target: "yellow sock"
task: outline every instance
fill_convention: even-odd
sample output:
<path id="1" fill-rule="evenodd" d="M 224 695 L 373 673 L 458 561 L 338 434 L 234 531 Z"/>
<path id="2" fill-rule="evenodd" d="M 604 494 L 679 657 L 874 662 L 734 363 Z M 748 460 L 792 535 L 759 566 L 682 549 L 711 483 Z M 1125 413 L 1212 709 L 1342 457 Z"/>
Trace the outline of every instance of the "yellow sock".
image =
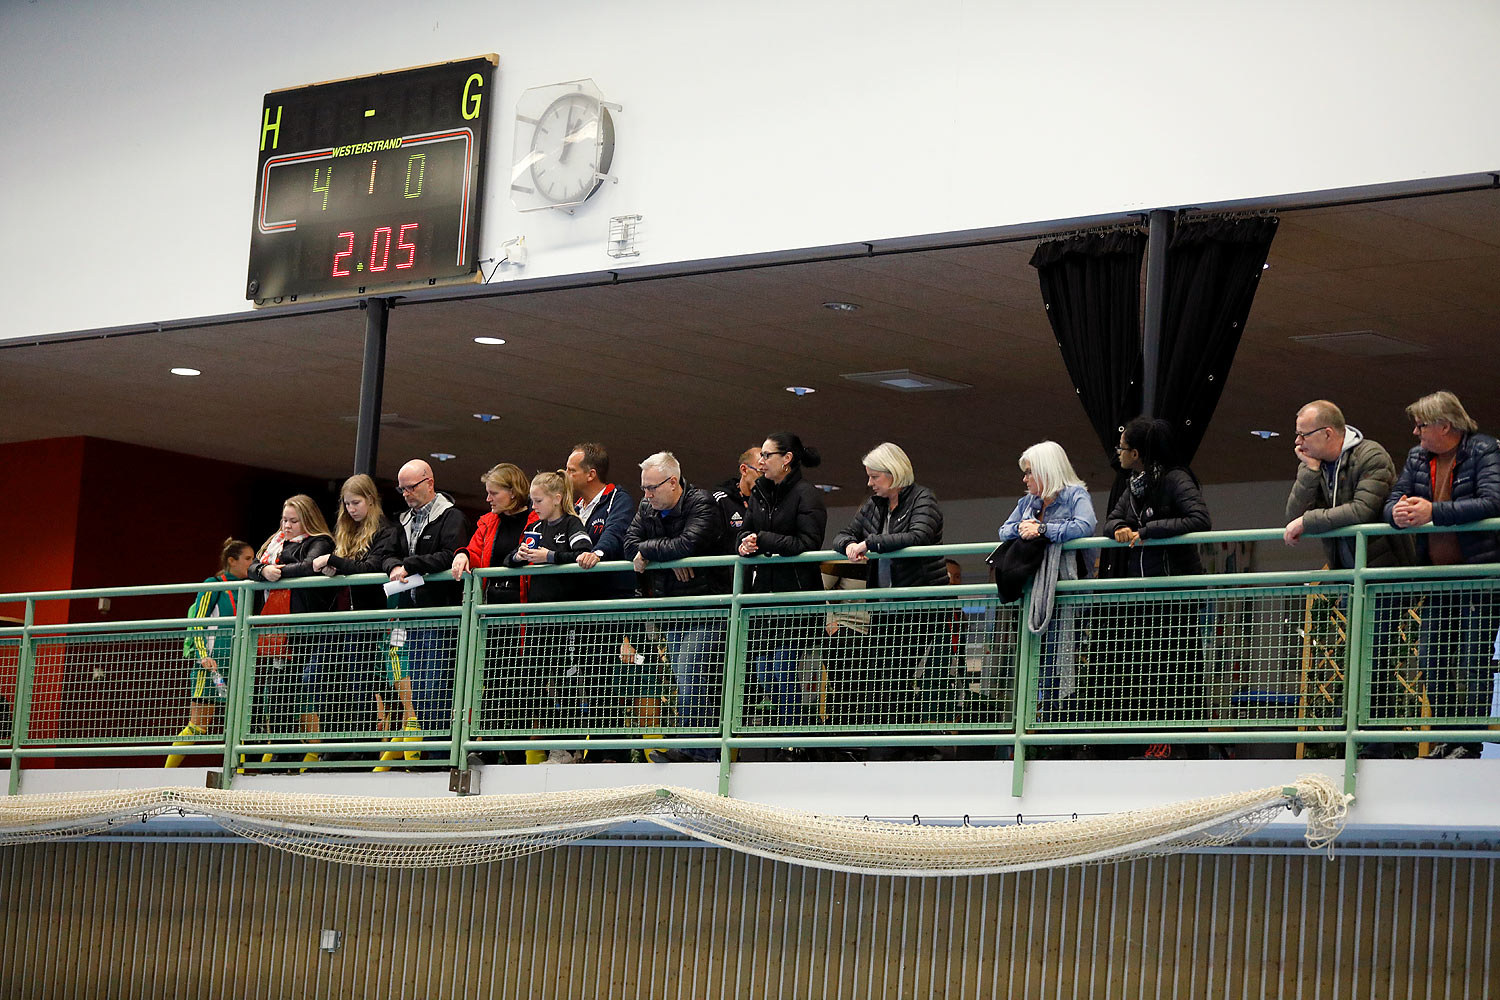
<path id="1" fill-rule="evenodd" d="M 382 752 L 379 758 L 382 761 L 389 761 L 402 759 L 401 753 L 394 750 L 388 750 Z M 373 768 L 373 772 L 388 772 L 392 768 L 385 766 L 377 766 Z"/>
<path id="2" fill-rule="evenodd" d="M 408 717 L 403 724 L 403 732 L 412 732 L 419 731 L 421 727 L 419 720 L 415 717 Z M 421 759 L 421 750 L 405 750 L 404 759 L 408 761 L 417 761 Z M 417 736 L 403 736 L 396 739 L 408 742 L 421 742 L 421 738 Z"/>
<path id="3" fill-rule="evenodd" d="M 179 737 L 205 736 L 205 730 L 197 725 L 190 723 L 179 732 Z M 174 754 L 167 757 L 164 766 L 168 768 L 179 767 L 185 759 L 185 755 L 179 754 Z M 180 746 L 191 745 L 192 740 L 179 740 L 173 742 L 173 746 Z"/>
<path id="4" fill-rule="evenodd" d="M 547 751 L 527 749 L 525 752 L 526 756 L 526 764 L 530 765 L 535 764 L 541 764 L 546 762 L 548 758 Z"/>

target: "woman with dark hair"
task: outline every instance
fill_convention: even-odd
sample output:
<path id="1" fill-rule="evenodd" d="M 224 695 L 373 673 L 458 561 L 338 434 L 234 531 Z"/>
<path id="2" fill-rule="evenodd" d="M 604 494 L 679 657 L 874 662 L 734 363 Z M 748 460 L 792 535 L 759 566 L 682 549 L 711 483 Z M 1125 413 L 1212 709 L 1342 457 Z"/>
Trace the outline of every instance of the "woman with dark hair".
<path id="1" fill-rule="evenodd" d="M 386 623 L 367 622 L 349 629 L 342 644 L 344 666 L 337 673 L 340 687 L 347 693 L 344 718 L 335 720 L 333 730 L 368 729 L 368 717 L 360 714 L 373 705 L 377 730 L 384 731 L 392 727 L 386 705 L 393 692 L 402 703 L 402 731 L 410 733 L 420 729 L 413 703 L 411 680 L 405 673 L 402 657 L 406 630 Z M 345 481 L 340 492 L 341 503 L 334 529 L 334 552 L 314 557 L 313 569 L 328 576 L 381 573 L 385 560 L 399 557 L 401 527 L 385 515 L 374 480 L 367 474 L 356 474 Z M 351 610 L 384 610 L 389 605 L 381 583 L 348 587 Z M 393 760 L 403 756 L 395 751 L 383 751 L 380 760 Z M 419 751 L 405 751 L 405 759 L 420 760 Z M 402 736 L 398 740 L 417 740 L 416 736 Z M 382 765 L 376 771 L 390 770 Z"/>
<path id="2" fill-rule="evenodd" d="M 233 631 L 238 599 L 231 589 L 201 591 L 195 598 L 187 616 L 196 619 L 228 619 L 225 624 L 191 628 L 183 644 L 184 658 L 194 663 L 190 676 L 189 721 L 179 734 L 182 739 L 173 746 L 188 746 L 207 733 L 219 706 L 226 703 L 231 661 Z M 219 572 L 204 582 L 214 583 L 245 579 L 255 556 L 254 547 L 243 541 L 228 537 L 221 545 Z M 176 767 L 182 764 L 185 755 L 173 754 L 166 758 L 164 767 Z"/>
<path id="3" fill-rule="evenodd" d="M 764 440 L 758 465 L 762 475 L 751 488 L 746 530 L 739 535 L 738 553 L 742 556 L 793 556 L 822 548 L 828 516 L 821 492 L 803 477 L 803 469 L 820 465 L 820 454 L 794 434 L 777 431 Z M 771 700 L 775 724 L 793 728 L 801 717 L 801 699 L 797 684 L 797 667 L 801 650 L 817 633 L 822 616 L 790 613 L 773 616 L 757 616 L 748 636 L 747 651 L 756 666 L 756 674 L 762 694 Z M 782 565 L 767 561 L 751 567 L 750 590 L 757 593 L 822 590 L 819 564 L 811 561 Z"/>
<path id="4" fill-rule="evenodd" d="M 1100 657 L 1098 679 L 1102 682 L 1095 708 L 1111 707 L 1096 714 L 1146 723 L 1193 721 L 1204 712 L 1200 630 L 1201 601 L 1147 600 L 1113 605 Z M 1117 448 L 1121 469 L 1131 474 L 1100 534 L 1130 546 L 1123 561 L 1116 561 L 1118 575 L 1133 577 L 1200 575 L 1204 570 L 1195 545 L 1138 545 L 1141 540 L 1165 538 L 1211 529 L 1211 520 L 1196 476 L 1178 461 L 1173 432 L 1167 421 L 1140 416 L 1125 424 Z M 1171 746 L 1158 743 L 1147 750 L 1148 758 L 1171 757 Z"/>

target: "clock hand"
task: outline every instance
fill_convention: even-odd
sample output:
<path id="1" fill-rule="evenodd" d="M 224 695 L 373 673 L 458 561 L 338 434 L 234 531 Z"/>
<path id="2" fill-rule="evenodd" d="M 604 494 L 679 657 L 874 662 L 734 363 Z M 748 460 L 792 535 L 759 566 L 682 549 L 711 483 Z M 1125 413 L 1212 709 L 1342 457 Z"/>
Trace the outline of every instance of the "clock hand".
<path id="1" fill-rule="evenodd" d="M 565 163 L 573 145 L 573 135 L 575 127 L 573 116 L 576 105 L 570 104 L 561 150 L 558 159 L 559 164 Z"/>

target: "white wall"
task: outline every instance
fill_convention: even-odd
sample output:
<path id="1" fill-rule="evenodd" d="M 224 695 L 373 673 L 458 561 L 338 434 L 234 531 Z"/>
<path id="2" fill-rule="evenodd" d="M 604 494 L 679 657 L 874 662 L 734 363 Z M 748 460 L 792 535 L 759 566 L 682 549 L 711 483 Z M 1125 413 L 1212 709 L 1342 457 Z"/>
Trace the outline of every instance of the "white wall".
<path id="1" fill-rule="evenodd" d="M 0 77 L 7 153 L 0 191 L 0 299 L 7 305 L 0 339 L 242 311 L 261 97 L 265 91 L 495 51 L 500 57 L 481 257 L 495 256 L 502 241 L 525 233 L 532 253 L 526 279 L 613 268 L 603 249 L 609 215 L 644 215 L 640 266 L 1471 172 L 1500 167 L 1500 136 L 1487 107 L 1500 86 L 1500 6 L 1491 0 L 1204 3 L 1200 0 L 1054 3 L 856 0 L 769 0 L 753 5 L 653 1 L 550 4 L 464 0 L 338 4 L 322 0 L 267 0 L 246 6 L 183 0 L 125 4 L 54 0 L 0 5 Z M 515 213 L 506 191 L 516 96 L 523 88 L 589 75 L 623 107 L 615 169 L 622 179 L 573 216 Z"/>

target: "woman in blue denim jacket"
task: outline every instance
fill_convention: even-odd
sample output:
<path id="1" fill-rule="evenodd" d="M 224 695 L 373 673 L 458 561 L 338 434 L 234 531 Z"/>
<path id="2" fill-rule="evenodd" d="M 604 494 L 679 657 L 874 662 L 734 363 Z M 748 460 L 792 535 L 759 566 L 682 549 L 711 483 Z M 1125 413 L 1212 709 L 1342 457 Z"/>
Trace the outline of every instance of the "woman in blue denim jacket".
<path id="1" fill-rule="evenodd" d="M 1024 450 L 1019 461 L 1026 491 L 998 533 L 1002 542 L 1041 537 L 1054 544 L 1094 535 L 1097 519 L 1089 491 L 1073 468 L 1063 448 L 1053 441 L 1043 441 Z M 1076 671 L 1078 634 L 1076 605 L 1064 604 L 1059 613 L 1053 616 L 1043 638 L 1038 708 L 1045 718 L 1067 718 L 1072 711 L 1070 699 L 1077 689 Z M 1058 579 L 1073 579 L 1091 573 L 1093 550 L 1082 553 L 1089 559 L 1084 565 L 1069 554 L 1058 562 Z"/>
<path id="2" fill-rule="evenodd" d="M 1063 448 L 1055 442 L 1043 441 L 1025 450 L 1019 460 L 1023 483 L 1027 492 L 1021 497 L 1012 513 L 999 530 L 999 540 L 1028 539 L 1043 536 L 1050 542 L 1058 543 L 1094 534 L 1097 520 L 1089 491 L 1074 470 Z"/>

